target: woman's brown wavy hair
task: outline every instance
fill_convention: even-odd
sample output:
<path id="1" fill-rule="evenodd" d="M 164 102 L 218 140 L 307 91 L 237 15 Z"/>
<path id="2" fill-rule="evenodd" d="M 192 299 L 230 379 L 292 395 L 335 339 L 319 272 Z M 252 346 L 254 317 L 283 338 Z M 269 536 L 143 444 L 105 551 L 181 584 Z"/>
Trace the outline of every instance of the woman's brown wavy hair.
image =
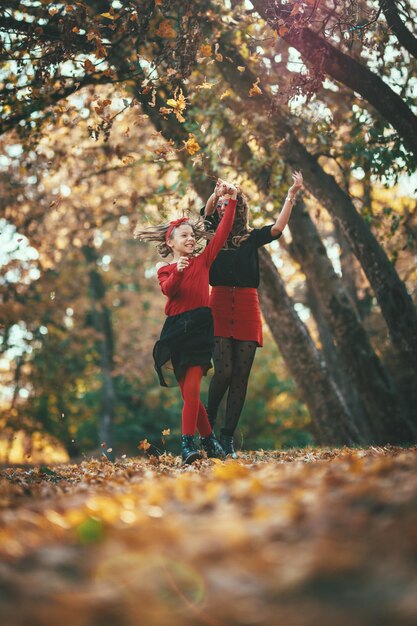
<path id="1" fill-rule="evenodd" d="M 231 244 L 238 247 L 248 238 L 253 229 L 249 227 L 248 221 L 249 219 L 249 208 L 247 198 L 240 188 L 238 189 L 237 198 L 237 203 L 235 217 L 231 232 L 228 238 L 227 244 Z"/>

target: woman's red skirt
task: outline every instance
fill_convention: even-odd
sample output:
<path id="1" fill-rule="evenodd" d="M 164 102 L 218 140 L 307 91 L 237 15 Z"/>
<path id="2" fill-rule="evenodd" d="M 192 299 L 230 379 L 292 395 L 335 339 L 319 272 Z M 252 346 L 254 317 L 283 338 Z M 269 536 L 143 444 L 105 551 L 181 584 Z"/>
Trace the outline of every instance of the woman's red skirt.
<path id="1" fill-rule="evenodd" d="M 211 289 L 209 306 L 212 310 L 214 322 L 214 336 L 231 337 L 238 340 L 247 341 L 256 341 L 259 347 L 263 345 L 262 324 L 257 288 L 247 288 L 220 286 L 216 286 Z"/>

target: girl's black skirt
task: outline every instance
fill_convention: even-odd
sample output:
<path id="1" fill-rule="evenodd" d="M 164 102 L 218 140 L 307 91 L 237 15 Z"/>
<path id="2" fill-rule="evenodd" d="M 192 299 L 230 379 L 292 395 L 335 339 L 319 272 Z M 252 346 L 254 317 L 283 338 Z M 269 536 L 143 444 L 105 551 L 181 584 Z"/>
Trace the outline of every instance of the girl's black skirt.
<path id="1" fill-rule="evenodd" d="M 159 378 L 160 385 L 166 387 L 174 385 L 184 374 L 187 368 L 194 365 L 201 365 L 205 374 L 212 366 L 211 360 L 214 347 L 214 328 L 212 315 L 210 307 L 201 307 L 176 315 L 167 317 L 161 332 L 160 338 L 154 346 L 153 353 L 155 368 Z"/>

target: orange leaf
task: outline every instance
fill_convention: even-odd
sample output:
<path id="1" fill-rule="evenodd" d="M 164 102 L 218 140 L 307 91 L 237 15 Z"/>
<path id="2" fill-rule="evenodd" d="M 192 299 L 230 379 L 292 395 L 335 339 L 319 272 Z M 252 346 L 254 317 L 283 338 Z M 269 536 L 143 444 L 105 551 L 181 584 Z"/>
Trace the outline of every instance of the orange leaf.
<path id="1" fill-rule="evenodd" d="M 159 36 L 159 37 L 168 38 L 172 38 L 176 36 L 176 33 L 172 26 L 171 22 L 168 20 L 163 20 L 160 24 L 155 34 Z"/>
<path id="2" fill-rule="evenodd" d="M 206 57 L 210 57 L 212 53 L 212 48 L 210 44 L 204 44 L 200 47 L 199 51 L 201 55 Z"/>
<path id="3" fill-rule="evenodd" d="M 88 59 L 86 59 L 83 66 L 86 71 L 89 72 L 93 72 L 95 71 L 95 67 L 93 63 Z"/>

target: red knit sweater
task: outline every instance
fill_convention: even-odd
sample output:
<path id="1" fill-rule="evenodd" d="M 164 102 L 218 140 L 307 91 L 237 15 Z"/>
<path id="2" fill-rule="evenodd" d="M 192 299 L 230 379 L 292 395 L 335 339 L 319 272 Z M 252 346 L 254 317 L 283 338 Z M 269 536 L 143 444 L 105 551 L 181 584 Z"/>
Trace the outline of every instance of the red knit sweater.
<path id="1" fill-rule="evenodd" d="M 200 307 L 209 306 L 209 269 L 227 239 L 233 224 L 236 206 L 236 200 L 229 200 L 225 213 L 212 239 L 201 254 L 191 258 L 188 267 L 181 272 L 178 271 L 176 262 L 161 267 L 158 271 L 158 279 L 162 291 L 168 298 L 165 308 L 166 315 L 171 316 Z"/>

